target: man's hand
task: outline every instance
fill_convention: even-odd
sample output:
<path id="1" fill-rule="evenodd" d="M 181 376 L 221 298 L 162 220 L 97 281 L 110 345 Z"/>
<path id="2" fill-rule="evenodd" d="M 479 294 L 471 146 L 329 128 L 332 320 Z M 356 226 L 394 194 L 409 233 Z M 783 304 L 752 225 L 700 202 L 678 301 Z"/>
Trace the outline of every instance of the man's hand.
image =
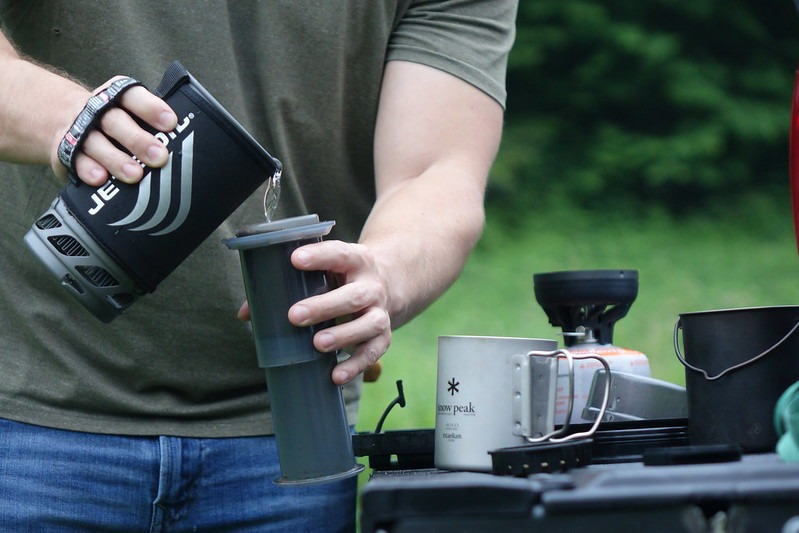
<path id="1" fill-rule="evenodd" d="M 161 167 L 167 162 L 168 154 L 166 147 L 151 134 L 141 128 L 135 119 L 141 120 L 157 130 L 168 132 L 177 126 L 177 116 L 167 104 L 141 86 L 131 88 L 119 97 L 116 104 L 108 109 L 86 135 L 80 151 L 76 156 L 74 165 L 79 178 L 89 185 L 98 186 L 105 182 L 111 174 L 125 183 L 135 183 L 143 177 L 143 169 L 140 162 L 152 167 Z M 67 170 L 57 157 L 55 150 L 51 158 L 51 165 L 57 176 L 65 177 Z M 115 77 L 96 89 L 92 94 L 97 94 L 120 77 Z M 71 123 L 58 133 L 55 143 L 56 149 Z M 118 146 L 122 146 L 136 158 L 121 150 Z"/>
<path id="2" fill-rule="evenodd" d="M 362 245 L 335 241 L 323 241 L 298 248 L 291 256 L 292 265 L 299 270 L 312 271 L 325 271 L 336 277 L 340 286 L 324 294 L 313 296 L 295 304 L 289 309 L 288 316 L 291 323 L 299 327 L 305 327 L 346 317 L 350 319 L 316 333 L 313 346 L 321 352 L 326 353 L 354 347 L 351 357 L 336 366 L 332 378 L 336 384 L 345 384 L 374 365 L 387 349 L 391 340 L 391 324 L 388 312 L 388 299 L 387 284 L 382 278 L 368 248 Z M 245 302 L 238 314 L 240 320 L 249 320 L 249 306 Z"/>
<path id="3" fill-rule="evenodd" d="M 0 159 L 16 163 L 49 165 L 57 176 L 65 178 L 68 171 L 59 160 L 57 154 L 59 144 L 92 95 L 104 90 L 115 78 L 92 91 L 65 76 L 22 58 L 4 35 L 0 33 L 0 152 Z M 144 164 L 155 167 L 164 165 L 167 160 L 167 150 L 155 137 L 140 127 L 134 119 L 140 120 L 157 130 L 168 132 L 177 126 L 177 117 L 165 102 L 142 87 L 132 87 L 121 95 L 112 108 L 108 109 L 87 135 L 79 153 L 75 155 L 75 165 L 79 178 L 86 183 L 95 186 L 101 185 L 112 175 L 124 182 L 133 183 L 141 179 L 143 174 L 141 164 L 114 143 L 130 151 Z"/>
<path id="4" fill-rule="evenodd" d="M 342 317 L 350 317 L 351 319 L 319 332 L 314 336 L 314 346 L 323 353 L 354 347 L 351 357 L 337 365 L 332 376 L 334 383 L 345 384 L 370 367 L 386 352 L 391 341 L 391 319 L 389 313 L 390 287 L 380 271 L 368 247 L 360 244 L 345 243 L 340 241 L 324 241 L 299 248 L 291 256 L 292 263 L 297 269 L 326 271 L 336 276 L 341 286 L 325 294 L 313 296 L 295 304 L 289 310 L 289 321 L 298 326 L 307 326 Z"/>

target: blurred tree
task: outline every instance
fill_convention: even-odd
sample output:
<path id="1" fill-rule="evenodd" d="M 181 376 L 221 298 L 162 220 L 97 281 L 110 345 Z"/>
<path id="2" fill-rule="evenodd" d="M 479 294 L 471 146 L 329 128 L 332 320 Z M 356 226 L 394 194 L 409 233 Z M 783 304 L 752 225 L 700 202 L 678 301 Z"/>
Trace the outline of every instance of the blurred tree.
<path id="1" fill-rule="evenodd" d="M 743 0 L 649 0 L 637 3 L 624 0 L 521 0 L 517 24 L 517 40 L 509 63 L 506 132 L 489 187 L 488 208 L 529 209 L 566 201 L 580 207 L 649 209 L 656 205 L 676 214 L 724 205 L 754 191 L 787 195 L 787 142 L 793 79 L 799 57 L 799 14 L 790 0 L 747 2 Z"/>

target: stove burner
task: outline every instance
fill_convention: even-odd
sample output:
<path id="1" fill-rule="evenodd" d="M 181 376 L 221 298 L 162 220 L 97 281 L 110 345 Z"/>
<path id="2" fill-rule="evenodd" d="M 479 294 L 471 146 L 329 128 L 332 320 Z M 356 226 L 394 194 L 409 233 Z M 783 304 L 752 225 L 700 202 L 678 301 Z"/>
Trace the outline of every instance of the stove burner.
<path id="1" fill-rule="evenodd" d="M 613 327 L 615 323 L 626 315 L 638 293 L 638 270 L 587 270 L 585 271 L 568 271 L 534 274 L 534 288 L 536 299 L 546 313 L 552 325 L 563 329 L 565 345 L 569 347 L 577 343 L 584 337 L 594 338 L 600 344 L 612 344 Z"/>

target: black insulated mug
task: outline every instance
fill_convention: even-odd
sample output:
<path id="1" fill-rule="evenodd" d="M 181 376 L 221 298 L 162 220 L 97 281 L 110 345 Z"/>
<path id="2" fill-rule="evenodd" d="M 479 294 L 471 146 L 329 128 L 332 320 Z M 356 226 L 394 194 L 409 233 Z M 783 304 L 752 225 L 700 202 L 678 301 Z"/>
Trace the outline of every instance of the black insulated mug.
<path id="1" fill-rule="evenodd" d="M 25 243 L 64 287 L 101 321 L 110 322 L 143 295 L 151 292 L 184 260 L 239 206 L 267 179 L 281 173 L 281 164 L 254 140 L 249 134 L 177 60 L 167 69 L 155 94 L 164 99 L 178 116 L 178 126 L 170 133 L 151 131 L 168 148 L 169 160 L 161 169 L 145 167 L 143 180 L 133 186 L 112 178 L 98 188 L 73 180 L 63 188 L 49 208 L 32 226 L 24 238 Z"/>

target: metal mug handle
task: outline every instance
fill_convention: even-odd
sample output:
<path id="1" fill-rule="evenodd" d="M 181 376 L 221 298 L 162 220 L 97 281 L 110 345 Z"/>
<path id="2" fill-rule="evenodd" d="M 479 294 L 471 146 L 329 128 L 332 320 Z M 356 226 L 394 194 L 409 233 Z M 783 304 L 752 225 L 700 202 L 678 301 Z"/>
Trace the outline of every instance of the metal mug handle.
<path id="1" fill-rule="evenodd" d="M 559 358 L 563 357 L 567 360 L 569 371 L 569 385 L 568 404 L 566 416 L 563 426 L 559 429 L 539 437 L 525 437 L 528 442 L 537 443 L 548 441 L 554 443 L 563 442 L 593 435 L 604 418 L 609 401 L 610 394 L 611 370 L 606 360 L 600 356 L 593 354 L 574 355 L 568 349 L 559 349 L 554 351 L 530 351 L 527 355 Z M 605 381 L 604 396 L 598 416 L 592 425 L 587 431 L 574 433 L 562 437 L 568 430 L 573 409 L 574 399 L 574 359 L 595 359 L 603 365 L 608 377 Z"/>
<path id="2" fill-rule="evenodd" d="M 702 374 L 707 381 L 713 381 L 719 379 L 729 373 L 749 365 L 764 357 L 777 348 L 789 338 L 795 332 L 799 329 L 799 321 L 792 327 L 786 335 L 779 340 L 772 346 L 759 354 L 747 360 L 727 368 L 714 376 L 710 376 L 707 371 L 698 367 L 692 365 L 686 361 L 680 349 L 679 340 L 679 332 L 682 328 L 682 318 L 679 318 L 675 324 L 673 336 L 674 349 L 677 358 L 685 367 L 691 370 Z"/>

